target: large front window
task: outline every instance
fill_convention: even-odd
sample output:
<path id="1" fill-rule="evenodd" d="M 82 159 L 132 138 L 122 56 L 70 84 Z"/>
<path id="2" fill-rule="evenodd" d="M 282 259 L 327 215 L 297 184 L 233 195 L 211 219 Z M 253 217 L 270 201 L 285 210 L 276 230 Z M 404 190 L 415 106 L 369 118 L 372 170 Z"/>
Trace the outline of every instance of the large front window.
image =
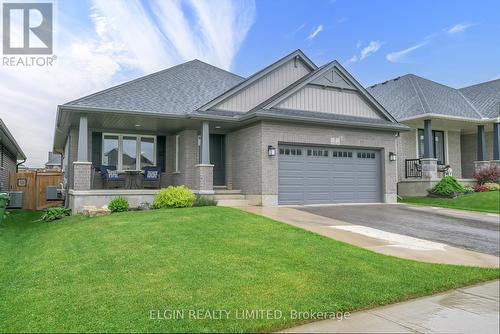
<path id="1" fill-rule="evenodd" d="M 433 136 L 433 140 L 434 156 L 437 160 L 438 165 L 443 165 L 446 163 L 445 158 L 445 139 L 444 132 L 442 131 L 433 130 L 432 132 Z M 418 133 L 418 157 L 423 159 L 424 153 L 424 130 L 419 128 Z"/>
<path id="2" fill-rule="evenodd" d="M 102 161 L 103 165 L 107 165 L 116 166 L 118 170 L 141 170 L 148 166 L 155 166 L 156 162 L 156 136 L 131 135 L 111 134 L 103 134 L 103 151 Z"/>

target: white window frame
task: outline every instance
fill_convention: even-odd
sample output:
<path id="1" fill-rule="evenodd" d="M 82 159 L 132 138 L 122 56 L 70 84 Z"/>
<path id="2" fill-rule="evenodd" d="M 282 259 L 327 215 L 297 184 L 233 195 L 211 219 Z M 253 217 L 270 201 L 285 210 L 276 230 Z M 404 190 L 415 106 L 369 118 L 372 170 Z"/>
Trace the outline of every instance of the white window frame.
<path id="1" fill-rule="evenodd" d="M 179 153 L 180 139 L 180 135 L 175 135 L 175 171 L 173 172 L 178 173 L 180 172 L 179 167 Z"/>
<path id="2" fill-rule="evenodd" d="M 136 134 L 122 133 L 106 133 L 102 132 L 101 161 L 104 161 L 104 144 L 105 136 L 118 136 L 118 160 L 117 171 L 123 172 L 122 156 L 123 154 L 123 137 L 136 137 L 136 166 L 135 170 L 142 170 L 140 165 L 141 163 L 140 159 L 141 145 L 141 138 L 152 138 L 154 142 L 153 159 L 153 165 L 156 166 L 157 162 L 157 136 L 153 135 Z"/>

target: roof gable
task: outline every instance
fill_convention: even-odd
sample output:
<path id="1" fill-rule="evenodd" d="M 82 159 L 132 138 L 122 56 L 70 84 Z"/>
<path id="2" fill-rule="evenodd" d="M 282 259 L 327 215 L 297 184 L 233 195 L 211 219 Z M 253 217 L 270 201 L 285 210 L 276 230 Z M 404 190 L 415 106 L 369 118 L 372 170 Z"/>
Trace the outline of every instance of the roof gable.
<path id="1" fill-rule="evenodd" d="M 397 121 L 336 61 L 333 61 L 324 65 L 272 97 L 254 109 L 261 109 L 265 110 L 276 109 L 294 109 L 306 111 L 311 111 L 332 113 L 373 118 L 382 118 L 393 122 Z M 342 103 L 341 99 L 347 99 L 351 101 L 351 106 L 348 108 L 336 108 L 335 103 Z M 326 102 L 322 105 L 327 107 L 326 111 L 316 103 L 315 99 L 321 99 Z M 300 104 L 301 95 L 308 95 L 301 99 L 309 102 Z M 309 98 L 314 95 L 313 99 Z M 354 105 L 353 109 L 350 108 Z"/>
<path id="2" fill-rule="evenodd" d="M 183 114 L 193 112 L 207 102 L 243 81 L 242 77 L 198 60 L 193 60 L 122 84 L 64 104 L 62 107 L 69 106 L 74 107 L 132 111 L 137 112 L 155 112 L 169 114 Z"/>
<path id="3" fill-rule="evenodd" d="M 230 110 L 239 109 L 235 111 L 248 111 L 261 102 L 285 87 L 296 81 L 308 73 L 318 68 L 301 50 L 297 50 L 259 71 L 237 85 L 221 94 L 211 101 L 199 108 L 200 111 L 206 111 L 210 109 Z M 244 97 L 245 93 L 249 96 Z"/>
<path id="4" fill-rule="evenodd" d="M 319 85 L 325 87 L 332 87 L 348 89 L 355 89 L 354 85 L 350 83 L 348 79 L 343 76 L 339 71 L 334 68 L 331 68 L 323 74 L 317 78 L 311 81 L 311 84 Z"/>

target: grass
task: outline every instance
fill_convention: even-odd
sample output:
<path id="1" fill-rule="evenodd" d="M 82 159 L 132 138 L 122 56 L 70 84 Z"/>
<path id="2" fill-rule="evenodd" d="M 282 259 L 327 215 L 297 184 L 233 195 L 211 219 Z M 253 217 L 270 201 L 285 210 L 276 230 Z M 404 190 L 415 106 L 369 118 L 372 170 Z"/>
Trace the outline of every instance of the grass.
<path id="1" fill-rule="evenodd" d="M 75 216 L 49 223 L 33 222 L 41 213 L 14 210 L 0 227 L 0 331 L 11 332 L 241 332 L 271 331 L 301 323 L 305 319 L 291 319 L 290 311 L 349 311 L 377 306 L 496 278 L 500 275 L 499 269 L 491 269 L 422 263 L 378 254 L 265 218 L 234 209 L 218 207 L 129 212 L 94 218 Z M 245 310 L 279 310 L 283 315 L 277 319 L 236 319 L 236 313 Z M 226 310 L 232 313 L 220 320 L 189 319 L 189 310 Z M 180 310 L 178 320 L 150 319 L 150 310 L 160 310 L 161 316 L 170 314 L 164 310 Z"/>
<path id="2" fill-rule="evenodd" d="M 454 198 L 441 198 L 419 197 L 406 197 L 399 201 L 401 202 L 411 204 L 425 205 L 465 210 L 474 211 L 495 213 L 500 214 L 500 191 L 492 191 L 490 192 L 481 192 L 464 195 Z"/>

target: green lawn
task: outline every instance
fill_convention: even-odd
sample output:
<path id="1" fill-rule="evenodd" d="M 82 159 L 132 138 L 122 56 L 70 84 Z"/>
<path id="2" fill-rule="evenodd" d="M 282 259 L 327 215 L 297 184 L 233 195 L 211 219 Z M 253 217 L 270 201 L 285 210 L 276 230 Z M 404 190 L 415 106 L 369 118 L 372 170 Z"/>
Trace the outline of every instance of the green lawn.
<path id="1" fill-rule="evenodd" d="M 289 311 L 349 311 L 390 303 L 500 277 L 499 269 L 490 269 L 421 263 L 378 254 L 326 238 L 285 224 L 230 208 L 204 207 L 200 208 L 131 212 L 96 218 L 75 216 L 51 223 L 32 222 L 41 214 L 22 211 L 13 211 L 0 228 L 0 330 L 7 332 L 131 332 L 190 332 L 194 331 L 213 332 L 270 331 L 294 325 L 304 321 L 291 319 Z M 236 319 L 237 313 L 245 310 L 280 310 L 283 316 L 278 319 Z M 189 310 L 225 310 L 231 313 L 223 320 L 189 319 Z M 184 310 L 184 320 L 149 319 L 151 310 L 159 310 L 163 316 L 165 310 Z"/>
<path id="2" fill-rule="evenodd" d="M 404 197 L 400 202 L 412 204 L 424 205 L 442 207 L 474 211 L 497 213 L 500 213 L 500 191 L 490 191 L 492 192 L 473 193 L 453 198 L 441 198 L 419 197 Z"/>

